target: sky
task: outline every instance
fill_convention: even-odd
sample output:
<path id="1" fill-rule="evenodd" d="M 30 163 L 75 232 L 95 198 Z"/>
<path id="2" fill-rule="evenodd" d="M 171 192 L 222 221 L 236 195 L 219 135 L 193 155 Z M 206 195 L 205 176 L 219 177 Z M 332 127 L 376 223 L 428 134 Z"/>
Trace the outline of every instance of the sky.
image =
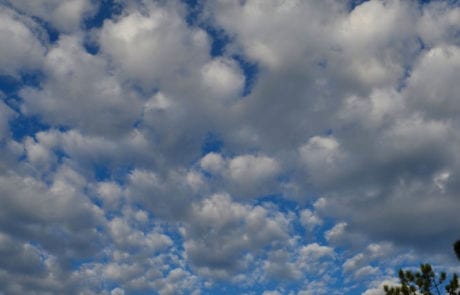
<path id="1" fill-rule="evenodd" d="M 101 0 L 0 0 L 0 295 L 99 294 L 111 295 L 136 294 L 296 294 L 382 294 L 382 285 L 396 282 L 398 268 L 414 268 L 424 261 L 433 264 L 436 270 L 460 271 L 451 246 L 460 236 L 460 9 L 458 1 L 348 0 Z"/>

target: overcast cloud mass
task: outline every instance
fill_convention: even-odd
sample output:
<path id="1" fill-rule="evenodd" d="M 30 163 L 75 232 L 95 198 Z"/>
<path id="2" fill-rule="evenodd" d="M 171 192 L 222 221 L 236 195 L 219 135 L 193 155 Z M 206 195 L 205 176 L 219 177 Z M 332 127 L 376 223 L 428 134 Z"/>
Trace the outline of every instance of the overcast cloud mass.
<path id="1" fill-rule="evenodd" d="M 134 294 L 381 294 L 381 284 L 394 281 L 399 267 L 413 267 L 426 260 L 440 270 L 460 270 L 450 247 L 460 234 L 460 6 L 456 0 L 422 1 L 384 0 L 234 0 L 161 1 L 147 0 L 0 0 L 0 294 L 102 294 L 111 295 Z"/>

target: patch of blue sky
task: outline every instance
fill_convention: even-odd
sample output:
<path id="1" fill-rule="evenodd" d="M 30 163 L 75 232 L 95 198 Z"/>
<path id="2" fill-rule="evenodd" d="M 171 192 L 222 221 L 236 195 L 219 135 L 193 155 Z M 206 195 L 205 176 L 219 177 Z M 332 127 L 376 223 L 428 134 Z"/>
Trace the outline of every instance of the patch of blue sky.
<path id="1" fill-rule="evenodd" d="M 40 84 L 44 77 L 42 73 L 38 71 L 22 71 L 18 76 L 4 75 L 0 75 L 0 90 L 7 95 L 11 96 L 16 94 L 21 88 L 25 86 L 36 87 L 40 87 Z"/>
<path id="2" fill-rule="evenodd" d="M 92 168 L 92 172 L 94 180 L 98 182 L 112 182 L 116 183 L 121 186 L 125 185 L 128 175 L 132 172 L 134 168 L 134 164 L 128 163 L 118 164 L 112 163 L 106 160 L 101 160 L 93 163 Z"/>
<path id="3" fill-rule="evenodd" d="M 280 194 L 272 194 L 270 195 L 262 196 L 256 199 L 255 204 L 258 205 L 268 204 L 272 204 L 276 206 L 278 211 L 285 213 L 298 211 L 299 209 L 299 204 L 293 200 L 289 200 L 285 198 Z"/>
<path id="4" fill-rule="evenodd" d="M 93 166 L 93 171 L 95 180 L 99 182 L 101 182 L 106 181 L 111 179 L 111 174 L 112 176 L 111 170 L 108 164 L 106 163 L 95 163 Z"/>
<path id="5" fill-rule="evenodd" d="M 43 29 L 44 27 L 46 34 L 47 32 L 48 41 L 52 43 L 54 43 L 59 39 L 59 35 L 60 35 L 59 31 L 55 28 L 48 22 L 47 22 L 40 18 L 33 16 L 31 16 L 32 19 L 39 24 Z M 16 10 L 15 8 L 10 5 L 7 1 L 1 1 L 1 4 L 6 6 L 14 10 Z"/>
<path id="6" fill-rule="evenodd" d="M 257 76 L 259 71 L 257 63 L 254 62 L 247 59 L 245 56 L 241 55 L 234 55 L 233 58 L 237 61 L 239 65 L 242 70 L 245 77 L 245 81 L 242 95 L 243 97 L 249 95 L 254 87 L 257 80 Z"/>
<path id="7" fill-rule="evenodd" d="M 216 57 L 224 55 L 226 50 L 227 45 L 231 42 L 231 38 L 230 37 L 223 29 L 215 27 L 210 24 L 206 24 L 204 27 L 208 34 L 211 38 L 212 42 L 211 44 L 211 48 L 210 52 L 211 56 Z"/>
<path id="8" fill-rule="evenodd" d="M 322 220 L 322 224 L 315 228 L 312 233 L 314 237 L 312 237 L 314 241 L 321 245 L 328 245 L 329 243 L 325 235 L 326 232 L 330 230 L 336 225 L 337 225 L 337 220 L 335 220 L 331 218 L 323 217 Z M 309 209 L 313 211 L 313 208 L 307 208 Z"/>
<path id="9" fill-rule="evenodd" d="M 100 48 L 98 43 L 93 40 L 91 36 L 85 36 L 83 43 L 83 47 L 85 48 L 86 52 L 92 55 L 97 55 L 99 52 Z"/>
<path id="10" fill-rule="evenodd" d="M 13 139 L 17 141 L 21 141 L 25 137 L 29 136 L 33 137 L 37 132 L 49 130 L 50 126 L 42 121 L 39 116 L 26 116 L 19 114 L 9 122 L 10 126 L 10 129 Z"/>
<path id="11" fill-rule="evenodd" d="M 200 0 L 182 0 L 182 2 L 186 5 L 187 11 L 187 13 L 185 19 L 187 23 L 189 26 L 193 26 L 197 25 L 199 21 L 199 17 L 202 10 L 202 1 Z"/>
<path id="12" fill-rule="evenodd" d="M 4 95 L 3 101 L 15 112 L 15 116 L 9 122 L 10 129 L 13 139 L 20 141 L 27 136 L 31 136 L 40 131 L 48 130 L 50 126 L 44 122 L 39 116 L 26 116 L 22 114 L 20 110 L 21 100 L 18 91 L 24 87 L 28 86 L 33 87 L 40 87 L 40 83 L 44 78 L 43 74 L 37 71 L 32 71 L 28 72 L 22 72 L 16 77 L 5 75 L 0 75 L 0 90 Z"/>
<path id="13" fill-rule="evenodd" d="M 206 134 L 201 147 L 201 153 L 203 156 L 209 153 L 219 153 L 221 152 L 224 145 L 224 143 L 221 137 L 218 133 L 212 132 L 211 131 Z"/>
<path id="14" fill-rule="evenodd" d="M 81 259 L 72 259 L 70 262 L 70 266 L 72 270 L 77 270 L 79 269 L 86 264 L 90 264 L 96 262 L 97 260 L 93 258 L 89 258 L 83 259 L 79 258 Z"/>
<path id="15" fill-rule="evenodd" d="M 358 6 L 365 2 L 370 1 L 368 0 L 350 0 L 349 3 L 349 7 L 350 11 L 351 11 L 357 7 Z"/>

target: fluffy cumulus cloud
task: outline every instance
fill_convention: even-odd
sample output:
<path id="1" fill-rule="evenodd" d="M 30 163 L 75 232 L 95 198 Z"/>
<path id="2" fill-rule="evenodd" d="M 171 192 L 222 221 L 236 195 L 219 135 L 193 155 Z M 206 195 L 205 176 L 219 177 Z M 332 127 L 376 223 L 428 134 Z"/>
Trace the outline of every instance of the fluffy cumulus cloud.
<path id="1" fill-rule="evenodd" d="M 117 135 L 135 122 L 142 110 L 142 100 L 131 91 L 125 93 L 120 81 L 113 75 L 107 75 L 108 69 L 107 61 L 96 56 L 91 55 L 84 50 L 82 42 L 78 37 L 73 37 L 62 36 L 54 47 L 49 50 L 44 60 L 43 70 L 46 77 L 39 88 L 26 87 L 20 91 L 24 101 L 22 112 L 29 115 L 42 114 L 46 122 L 54 125 L 77 127 L 88 132 L 98 132 L 109 133 L 111 128 Z"/>
<path id="2" fill-rule="evenodd" d="M 1 20 L 1 26 L 0 35 L 2 40 L 6 40 L 2 44 L 0 48 L 1 55 L 0 60 L 0 75 L 9 75 L 16 76 L 23 70 L 35 70 L 42 66 L 44 55 L 46 51 L 46 41 L 43 29 L 36 24 L 30 17 L 22 15 L 7 7 L 3 6 L 0 10 Z"/>
<path id="3" fill-rule="evenodd" d="M 460 8 L 455 1 L 350 0 L 302 1 L 261 0 L 231 1 L 68 0 L 0 1 L 0 294 L 382 294 L 382 285 L 394 283 L 398 267 L 412 267 L 428 259 L 439 269 L 455 269 L 450 243 L 459 238 L 460 112 Z"/>
<path id="4" fill-rule="evenodd" d="M 147 88 L 156 88 L 161 84 L 170 85 L 176 79 L 181 77 L 188 79 L 192 72 L 197 73 L 198 68 L 208 61 L 209 38 L 203 30 L 197 27 L 188 27 L 184 18 L 184 8 L 177 1 L 173 1 L 169 4 L 161 5 L 154 2 L 144 1 L 141 8 L 127 8 L 126 13 L 116 19 L 106 20 L 103 27 L 100 31 L 99 40 L 101 48 L 121 70 L 121 74 L 130 80 L 134 79 Z M 231 76 L 223 79 L 231 79 Z M 227 70 L 223 67 L 222 71 Z"/>
<path id="5" fill-rule="evenodd" d="M 96 6 L 93 1 L 87 0 L 66 0 L 62 1 L 58 0 L 40 0 L 36 1 L 18 0 L 6 0 L 7 4 L 24 14 L 39 18 L 43 21 L 48 22 L 54 27 L 60 31 L 65 32 L 71 32 L 77 30 L 85 17 L 95 13 Z"/>
<path id="6" fill-rule="evenodd" d="M 274 191 L 273 182 L 280 171 L 280 165 L 277 160 L 263 155 L 253 155 L 249 154 L 241 155 L 228 159 L 217 153 L 209 153 L 200 160 L 200 166 L 205 172 L 209 174 L 213 181 L 220 181 L 219 188 L 225 186 L 227 191 L 233 192 L 236 197 L 257 197 L 264 193 L 267 194 Z"/>
<path id="7" fill-rule="evenodd" d="M 228 195 L 214 195 L 193 206 L 190 213 L 189 220 L 181 230 L 184 240 L 184 246 L 185 252 L 193 266 L 197 267 L 199 272 L 212 276 L 228 276 L 235 273 L 239 273 L 250 266 L 251 262 L 261 248 L 275 246 L 284 239 L 288 238 L 288 232 L 289 218 L 281 213 L 259 206 L 251 207 L 233 202 Z"/>

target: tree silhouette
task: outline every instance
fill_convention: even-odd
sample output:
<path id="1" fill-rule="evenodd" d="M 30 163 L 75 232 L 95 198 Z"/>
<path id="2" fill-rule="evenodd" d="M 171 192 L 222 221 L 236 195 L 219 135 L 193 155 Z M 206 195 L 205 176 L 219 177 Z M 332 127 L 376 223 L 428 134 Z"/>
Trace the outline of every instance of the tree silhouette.
<path id="1" fill-rule="evenodd" d="M 457 240 L 454 244 L 453 246 L 454 250 L 455 253 L 458 259 L 460 260 L 460 240 Z"/>
<path id="2" fill-rule="evenodd" d="M 454 295 L 460 295 L 460 289 L 458 277 L 457 273 L 452 274 L 450 281 L 446 284 L 447 275 L 445 272 L 441 272 L 438 276 L 433 270 L 432 266 L 429 264 L 421 264 L 420 270 L 414 272 L 409 270 L 404 271 L 399 269 L 399 275 L 400 285 L 396 286 L 391 286 L 385 285 L 383 288 L 386 295 L 439 295 L 443 294 Z M 460 261 L 460 239 L 454 243 L 453 247 L 457 257 Z"/>

